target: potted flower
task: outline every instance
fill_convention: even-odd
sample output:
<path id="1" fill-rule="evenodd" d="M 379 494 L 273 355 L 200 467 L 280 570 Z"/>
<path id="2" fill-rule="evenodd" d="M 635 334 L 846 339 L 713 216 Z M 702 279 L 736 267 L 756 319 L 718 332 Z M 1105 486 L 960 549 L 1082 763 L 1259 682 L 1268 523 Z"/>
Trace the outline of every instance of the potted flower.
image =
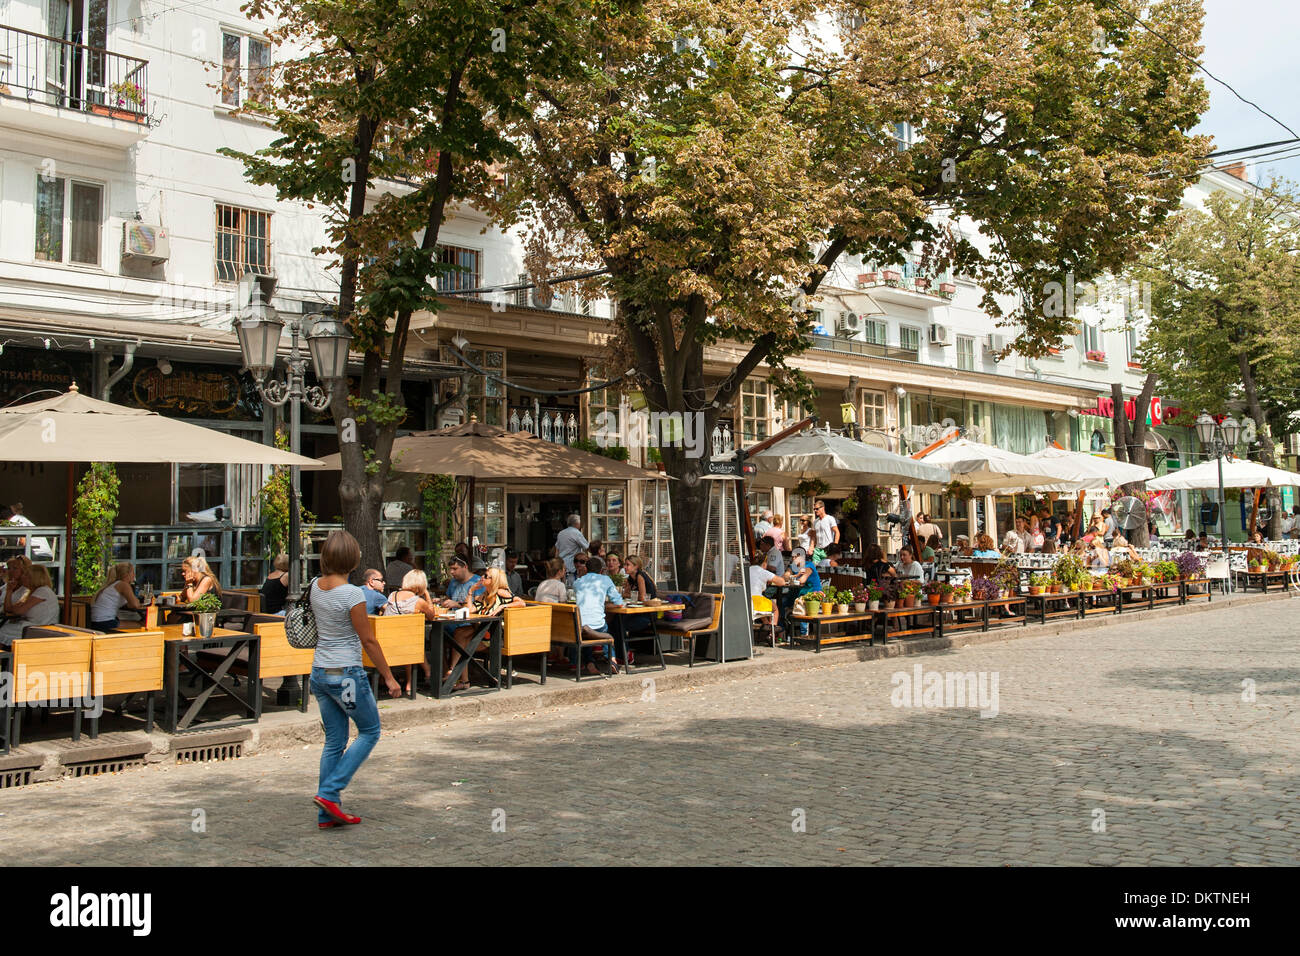
<path id="1" fill-rule="evenodd" d="M 869 587 L 860 587 L 853 592 L 853 608 L 856 613 L 864 613 L 871 604 L 871 610 L 877 609 L 879 601 L 879 588 Z"/>
<path id="2" fill-rule="evenodd" d="M 1126 582 L 1135 576 L 1135 567 L 1132 560 L 1126 558 L 1111 564 L 1110 571 L 1111 574 L 1122 579 Z"/>
<path id="3" fill-rule="evenodd" d="M 1060 582 L 1065 590 L 1078 590 L 1076 585 L 1088 575 L 1081 559 L 1072 553 L 1064 553 L 1057 558 L 1053 566 L 1053 573 L 1056 580 Z"/>
<path id="4" fill-rule="evenodd" d="M 964 604 L 968 602 L 970 598 L 972 589 L 970 584 L 957 584 L 953 586 L 953 603 L 960 604 Z"/>
<path id="5" fill-rule="evenodd" d="M 849 606 L 852 600 L 852 596 L 849 591 L 841 589 L 834 589 L 834 597 L 835 613 L 845 615 L 849 613 Z"/>
<path id="6" fill-rule="evenodd" d="M 935 580 L 924 585 L 924 590 L 927 600 L 930 605 L 938 605 L 942 600 L 941 582 Z"/>
<path id="7" fill-rule="evenodd" d="M 922 591 L 922 585 L 920 581 L 913 579 L 908 579 L 900 582 L 898 589 L 898 594 L 902 601 L 901 606 L 909 608 L 917 606 L 919 596 Z"/>
<path id="8" fill-rule="evenodd" d="M 203 638 L 210 638 L 215 627 L 216 617 L 222 606 L 221 598 L 213 592 L 208 592 L 199 596 L 191 605 L 190 609 L 195 615 L 199 636 Z"/>
<path id="9" fill-rule="evenodd" d="M 955 587 L 945 581 L 939 584 L 940 598 L 940 604 L 946 604 L 954 603 Z"/>
<path id="10" fill-rule="evenodd" d="M 1046 575 L 1047 581 L 1046 585 L 1048 593 L 1060 593 L 1062 586 L 1060 580 L 1056 578 L 1054 574 L 1050 573 Z"/>
<path id="11" fill-rule="evenodd" d="M 1178 575 L 1184 579 L 1192 579 L 1201 577 L 1205 569 L 1204 560 L 1190 550 L 1178 555 L 1173 562 L 1176 567 Z"/>
<path id="12" fill-rule="evenodd" d="M 1014 562 L 1004 559 L 999 561 L 991 576 L 1003 591 L 1005 597 L 1015 597 L 1019 591 L 1021 577 L 1018 565 Z"/>
<path id="13" fill-rule="evenodd" d="M 802 598 L 806 616 L 817 616 L 820 612 L 821 604 L 824 596 L 822 591 L 807 592 Z"/>
<path id="14" fill-rule="evenodd" d="M 973 578 L 971 585 L 972 595 L 976 601 L 988 601 L 997 600 L 1001 595 L 1002 590 L 997 582 L 988 577 L 981 576 Z"/>
<path id="15" fill-rule="evenodd" d="M 1041 595 L 1048 584 L 1048 575 L 1041 573 L 1034 573 L 1030 578 L 1029 591 L 1030 595 Z"/>

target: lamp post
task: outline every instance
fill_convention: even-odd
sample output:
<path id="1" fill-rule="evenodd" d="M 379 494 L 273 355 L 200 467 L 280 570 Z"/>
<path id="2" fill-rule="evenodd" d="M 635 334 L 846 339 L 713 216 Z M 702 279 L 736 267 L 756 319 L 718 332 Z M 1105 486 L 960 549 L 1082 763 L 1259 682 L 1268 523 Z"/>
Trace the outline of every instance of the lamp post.
<path id="1" fill-rule="evenodd" d="M 1205 411 L 1195 421 L 1195 428 L 1202 447 L 1210 451 L 1218 462 L 1218 470 L 1221 542 L 1225 557 L 1228 553 L 1226 530 L 1226 505 L 1223 481 L 1223 457 L 1234 448 L 1240 435 L 1240 424 L 1230 416 L 1224 418 L 1219 424 Z"/>
<path id="2" fill-rule="evenodd" d="M 252 373 L 262 399 L 274 407 L 290 406 L 290 451 L 300 455 L 301 406 L 305 404 L 318 413 L 328 407 L 333 386 L 345 377 L 350 337 L 344 324 L 333 318 L 320 315 L 290 315 L 287 323 L 269 301 L 275 286 L 275 278 L 255 277 L 240 314 L 237 330 L 245 365 Z M 288 545 L 289 567 L 288 599 L 295 602 L 300 596 L 300 468 L 295 465 L 290 468 L 290 495 Z M 290 333 L 290 350 L 285 378 L 268 378 L 276 364 L 279 343 L 286 323 Z M 300 347 L 302 337 L 306 338 L 317 379 L 326 387 L 305 384 L 309 360 Z"/>

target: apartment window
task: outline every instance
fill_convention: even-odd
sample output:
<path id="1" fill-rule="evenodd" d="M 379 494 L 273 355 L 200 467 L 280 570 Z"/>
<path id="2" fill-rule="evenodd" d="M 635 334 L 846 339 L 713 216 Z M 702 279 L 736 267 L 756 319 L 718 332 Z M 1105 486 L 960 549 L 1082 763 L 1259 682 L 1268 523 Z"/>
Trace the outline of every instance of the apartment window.
<path id="1" fill-rule="evenodd" d="M 900 348 L 905 351 L 919 354 L 921 334 L 919 329 L 912 327 L 902 326 L 900 329 Z"/>
<path id="2" fill-rule="evenodd" d="M 910 147 L 914 142 L 914 128 L 911 123 L 903 122 L 899 122 L 894 124 L 893 134 L 896 141 L 898 151 L 904 151 Z"/>
<path id="3" fill-rule="evenodd" d="M 625 489 L 613 487 L 591 487 L 589 491 L 589 512 L 590 540 L 600 540 L 606 544 L 626 542 Z"/>
<path id="4" fill-rule="evenodd" d="M 480 284 L 482 253 L 476 250 L 451 246 L 439 246 L 439 262 L 446 268 L 437 275 L 436 287 L 439 292 L 456 292 L 478 288 Z"/>
<path id="5" fill-rule="evenodd" d="M 527 288 L 519 288 L 514 293 L 514 305 L 521 307 L 526 307 L 529 303 L 529 294 L 530 290 Z M 518 274 L 516 285 L 523 285 L 531 281 L 527 273 Z"/>
<path id="6" fill-rule="evenodd" d="M 237 108 L 260 91 L 267 78 L 271 62 L 271 46 L 265 39 L 229 32 L 222 32 L 222 78 L 221 99 L 222 105 Z"/>
<path id="7" fill-rule="evenodd" d="M 975 367 L 975 341 L 973 337 L 958 335 L 956 340 L 957 367 L 961 370 L 973 371 Z"/>
<path id="8" fill-rule="evenodd" d="M 869 343 L 881 346 L 887 345 L 887 333 L 888 327 L 886 322 L 878 320 L 866 319 L 864 322 L 864 340 Z"/>
<path id="9" fill-rule="evenodd" d="M 884 429 L 886 425 L 886 393 L 878 391 L 863 390 L 861 400 L 861 418 L 860 423 L 862 427 L 873 429 Z"/>
<path id="10" fill-rule="evenodd" d="M 1085 353 L 1092 352 L 1099 352 L 1102 350 L 1101 339 L 1101 333 L 1099 324 L 1087 323 L 1083 323 L 1081 327 L 1081 333 L 1082 349 Z"/>
<path id="11" fill-rule="evenodd" d="M 216 273 L 218 281 L 236 281 L 246 272 L 271 276 L 269 226 L 270 213 L 218 204 L 216 208 Z"/>
<path id="12" fill-rule="evenodd" d="M 34 258 L 41 261 L 93 265 L 100 265 L 100 248 L 103 220 L 103 189 L 101 185 L 62 178 L 37 176 Z"/>
<path id="13" fill-rule="evenodd" d="M 771 404 L 770 389 L 767 383 L 756 379 L 748 379 L 741 385 L 741 443 L 746 446 L 768 438 L 771 416 Z"/>
<path id="14" fill-rule="evenodd" d="M 1140 367 L 1141 363 L 1138 352 L 1140 345 L 1140 338 L 1138 330 L 1134 327 L 1130 326 L 1126 331 L 1126 348 L 1127 352 L 1126 359 L 1128 364 L 1135 367 Z"/>

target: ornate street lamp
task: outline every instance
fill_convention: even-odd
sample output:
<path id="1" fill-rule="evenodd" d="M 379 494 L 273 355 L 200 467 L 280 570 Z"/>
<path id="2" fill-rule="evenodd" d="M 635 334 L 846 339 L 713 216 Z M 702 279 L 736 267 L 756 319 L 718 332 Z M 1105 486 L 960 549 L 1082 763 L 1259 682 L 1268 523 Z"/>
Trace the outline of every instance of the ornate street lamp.
<path id="1" fill-rule="evenodd" d="M 1195 421 L 1195 430 L 1203 448 L 1212 454 L 1218 463 L 1219 497 L 1221 541 L 1224 553 L 1228 554 L 1226 530 L 1226 505 L 1223 481 L 1223 458 L 1235 448 L 1241 431 L 1240 424 L 1230 416 L 1225 417 L 1221 423 L 1217 423 L 1208 413 L 1203 412 Z"/>
<path id="2" fill-rule="evenodd" d="M 244 361 L 254 378 L 261 397 L 272 407 L 290 407 L 290 451 L 300 455 L 301 407 L 304 403 L 313 411 L 319 412 L 328 407 L 334 386 L 345 378 L 350 336 L 342 321 L 321 315 L 289 315 L 287 323 L 269 301 L 275 287 L 275 278 L 255 277 L 247 294 L 245 307 L 240 312 L 237 330 Z M 289 602 L 300 598 L 300 468 L 291 465 L 291 500 L 289 510 L 288 554 L 290 562 L 288 592 Z M 290 334 L 290 352 L 286 362 L 287 370 L 284 378 L 269 378 L 275 367 L 280 340 L 286 323 Z M 302 336 L 307 340 L 317 380 L 325 386 L 306 384 L 308 360 L 300 346 Z M 247 276 L 241 283 L 251 282 Z"/>

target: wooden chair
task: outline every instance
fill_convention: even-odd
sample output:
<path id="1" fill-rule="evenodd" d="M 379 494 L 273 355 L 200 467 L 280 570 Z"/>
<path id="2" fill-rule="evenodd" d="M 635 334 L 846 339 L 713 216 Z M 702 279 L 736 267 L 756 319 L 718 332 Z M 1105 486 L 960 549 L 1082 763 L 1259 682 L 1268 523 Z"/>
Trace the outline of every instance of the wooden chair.
<path id="1" fill-rule="evenodd" d="M 506 676 L 506 689 L 511 689 L 513 681 L 513 657 L 540 653 L 540 683 L 546 684 L 546 660 L 551 648 L 552 636 L 552 605 L 541 603 L 519 608 L 506 608 L 504 612 L 503 639 L 502 653 Z"/>
<path id="2" fill-rule="evenodd" d="M 612 656 L 614 640 L 611 634 L 597 631 L 582 625 L 579 611 L 576 605 L 565 603 L 551 603 L 551 624 L 550 639 L 552 644 L 557 644 L 574 646 L 577 651 L 577 663 L 575 667 L 575 680 L 580 681 L 582 674 L 582 650 L 587 647 L 605 646 L 607 657 Z"/>
<path id="3" fill-rule="evenodd" d="M 163 689 L 164 659 L 164 636 L 161 630 L 131 632 L 123 634 L 103 634 L 92 637 L 93 695 L 101 700 L 107 696 L 119 694 L 129 696 L 138 693 L 146 694 L 146 732 L 152 733 L 154 726 L 155 694 Z M 98 737 L 98 717 L 92 717 L 90 737 Z M 125 699 L 118 712 L 125 706 Z"/>
<path id="4" fill-rule="evenodd" d="M 12 746 L 20 746 L 23 705 L 58 704 L 71 707 L 74 717 L 73 741 L 79 741 L 85 699 L 91 691 L 92 635 L 77 634 L 57 637 L 24 637 L 14 640 L 11 645 L 11 671 L 14 676 L 12 697 L 15 707 L 12 718 Z"/>
<path id="5" fill-rule="evenodd" d="M 691 613 L 696 616 L 686 617 L 679 621 L 659 621 L 656 626 L 657 636 L 678 636 L 687 643 L 689 653 L 688 666 L 693 668 L 696 640 L 701 637 L 720 636 L 720 620 L 723 598 L 722 594 L 700 593 L 687 593 L 693 610 L 683 613 Z"/>
<path id="6" fill-rule="evenodd" d="M 425 635 L 426 617 L 422 614 L 369 616 L 377 640 L 390 667 L 409 665 L 414 667 L 427 662 Z M 411 674 L 409 697 L 414 700 L 417 682 L 415 674 Z M 374 663 L 363 650 L 363 666 L 374 669 Z M 377 696 L 378 673 L 372 674 L 372 685 Z"/>
<path id="7" fill-rule="evenodd" d="M 296 676 L 301 678 L 301 694 L 299 710 L 304 713 L 308 711 L 309 687 L 309 677 L 314 656 L 314 649 L 300 649 L 292 647 L 287 640 L 283 618 L 269 615 L 275 620 L 252 623 L 252 632 L 259 636 L 259 681 L 272 677 L 287 677 Z M 259 718 L 261 711 L 261 695 L 259 686 L 257 697 Z"/>

